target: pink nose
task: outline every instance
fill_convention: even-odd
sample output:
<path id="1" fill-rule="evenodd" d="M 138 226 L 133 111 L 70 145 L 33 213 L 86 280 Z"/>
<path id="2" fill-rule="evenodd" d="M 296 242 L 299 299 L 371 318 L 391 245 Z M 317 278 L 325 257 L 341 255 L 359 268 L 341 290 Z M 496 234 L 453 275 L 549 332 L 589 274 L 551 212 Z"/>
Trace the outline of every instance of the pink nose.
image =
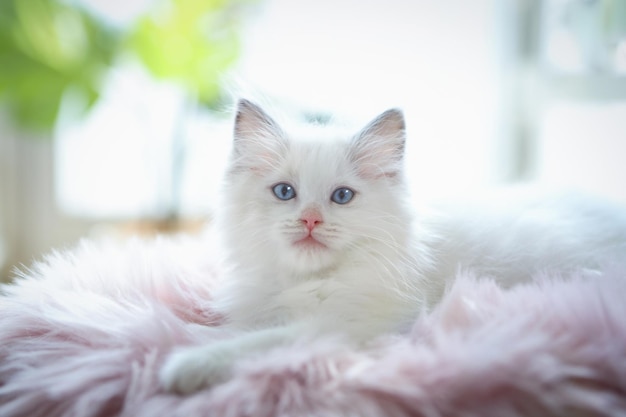
<path id="1" fill-rule="evenodd" d="M 307 209 L 302 213 L 301 222 L 306 226 L 309 231 L 311 231 L 323 221 L 321 214 L 318 210 L 314 209 Z"/>

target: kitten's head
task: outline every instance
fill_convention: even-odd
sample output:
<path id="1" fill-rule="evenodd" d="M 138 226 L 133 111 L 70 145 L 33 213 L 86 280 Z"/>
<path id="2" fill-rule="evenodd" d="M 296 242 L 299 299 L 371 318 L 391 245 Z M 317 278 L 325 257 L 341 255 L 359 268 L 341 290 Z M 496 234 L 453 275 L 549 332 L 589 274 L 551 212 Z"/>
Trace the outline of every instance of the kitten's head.
<path id="1" fill-rule="evenodd" d="M 402 164 L 405 139 L 404 117 L 400 111 L 394 109 L 384 112 L 356 134 L 340 135 L 332 134 L 329 128 L 311 128 L 303 133 L 287 132 L 258 106 L 242 99 L 238 105 L 235 122 L 233 151 L 224 187 L 223 220 L 227 241 L 237 262 L 251 268 L 281 267 L 303 274 L 309 274 L 357 259 L 352 254 L 366 256 L 381 252 L 381 248 L 395 249 L 405 243 L 410 220 L 405 208 L 406 189 L 404 185 Z"/>

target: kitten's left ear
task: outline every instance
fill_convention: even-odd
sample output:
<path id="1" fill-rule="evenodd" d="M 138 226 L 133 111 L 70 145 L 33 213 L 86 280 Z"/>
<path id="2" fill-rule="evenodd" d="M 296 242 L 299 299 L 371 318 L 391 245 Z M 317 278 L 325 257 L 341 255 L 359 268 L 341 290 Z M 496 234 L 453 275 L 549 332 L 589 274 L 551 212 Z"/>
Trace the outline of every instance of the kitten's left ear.
<path id="1" fill-rule="evenodd" d="M 406 137 L 405 121 L 402 111 L 398 109 L 390 109 L 381 114 L 371 122 L 355 137 L 352 156 L 361 175 L 371 178 L 386 177 L 395 177 L 401 173 Z"/>

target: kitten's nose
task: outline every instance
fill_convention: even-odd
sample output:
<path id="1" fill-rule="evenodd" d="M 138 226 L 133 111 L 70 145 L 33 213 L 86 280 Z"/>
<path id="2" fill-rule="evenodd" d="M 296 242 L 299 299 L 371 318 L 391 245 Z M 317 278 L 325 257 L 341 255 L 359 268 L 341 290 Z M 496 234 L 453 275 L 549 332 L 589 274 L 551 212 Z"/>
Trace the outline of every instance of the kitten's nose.
<path id="1" fill-rule="evenodd" d="M 306 226 L 309 231 L 312 231 L 318 224 L 322 223 L 323 219 L 321 213 L 316 209 L 308 209 L 303 212 L 300 221 Z"/>

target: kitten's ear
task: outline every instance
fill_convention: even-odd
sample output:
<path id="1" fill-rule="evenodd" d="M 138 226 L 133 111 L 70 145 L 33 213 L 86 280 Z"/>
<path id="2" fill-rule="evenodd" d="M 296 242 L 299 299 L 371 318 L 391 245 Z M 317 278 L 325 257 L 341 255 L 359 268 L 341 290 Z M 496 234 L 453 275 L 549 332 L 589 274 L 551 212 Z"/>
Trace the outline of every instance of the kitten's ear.
<path id="1" fill-rule="evenodd" d="M 401 173 L 406 137 L 404 116 L 400 109 L 390 109 L 381 114 L 358 133 L 354 140 L 352 156 L 360 175 L 368 178 L 395 177 Z"/>
<path id="2" fill-rule="evenodd" d="M 272 167 L 286 145 L 284 133 L 275 121 L 259 106 L 244 99 L 238 101 L 234 127 L 234 142 L 233 147 L 235 168 L 257 171 L 265 170 Z"/>
<path id="3" fill-rule="evenodd" d="M 260 133 L 266 133 L 275 134 L 282 133 L 276 122 L 259 106 L 246 99 L 241 99 L 238 101 L 235 121 L 234 134 L 236 142 L 241 138 L 245 139 L 251 136 L 256 136 Z"/>

